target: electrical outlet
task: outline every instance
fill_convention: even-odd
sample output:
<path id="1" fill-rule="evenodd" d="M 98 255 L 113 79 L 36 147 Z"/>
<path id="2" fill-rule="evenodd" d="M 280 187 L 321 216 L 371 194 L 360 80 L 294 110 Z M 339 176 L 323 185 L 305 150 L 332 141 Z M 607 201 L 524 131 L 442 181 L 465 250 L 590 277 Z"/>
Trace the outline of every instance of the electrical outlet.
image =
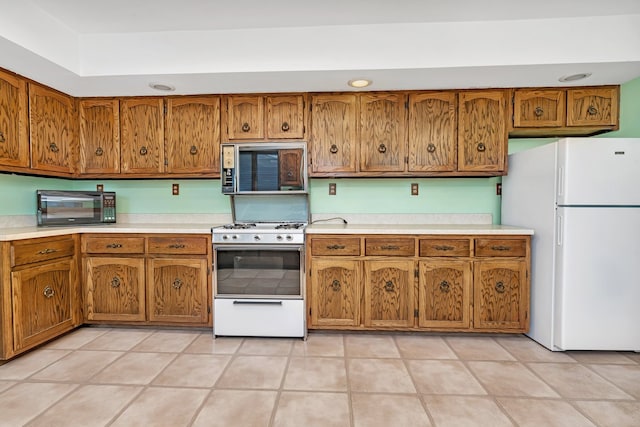
<path id="1" fill-rule="evenodd" d="M 502 185 L 501 183 L 497 183 L 496 186 L 496 195 L 501 196 L 502 194 Z"/>
<path id="2" fill-rule="evenodd" d="M 105 191 L 104 190 L 104 188 L 103 184 L 97 184 L 96 187 L 96 191 L 101 192 Z"/>
<path id="3" fill-rule="evenodd" d="M 172 195 L 179 195 L 179 184 L 172 184 Z"/>
<path id="4" fill-rule="evenodd" d="M 416 196 L 419 194 L 419 184 L 417 183 L 412 183 L 411 186 L 411 195 Z"/>
<path id="5" fill-rule="evenodd" d="M 336 195 L 336 183 L 329 183 L 329 195 Z"/>

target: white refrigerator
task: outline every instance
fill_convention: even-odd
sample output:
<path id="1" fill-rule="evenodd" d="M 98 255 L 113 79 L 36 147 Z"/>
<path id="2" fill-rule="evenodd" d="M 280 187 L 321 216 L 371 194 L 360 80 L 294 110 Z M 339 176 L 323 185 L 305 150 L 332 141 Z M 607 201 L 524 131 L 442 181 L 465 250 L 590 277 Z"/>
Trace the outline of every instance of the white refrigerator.
<path id="1" fill-rule="evenodd" d="M 621 350 L 640 351 L 640 138 L 566 138 L 559 141 L 509 155 L 509 173 L 502 180 L 502 224 L 533 227 L 531 290 L 530 337 L 551 350 Z"/>

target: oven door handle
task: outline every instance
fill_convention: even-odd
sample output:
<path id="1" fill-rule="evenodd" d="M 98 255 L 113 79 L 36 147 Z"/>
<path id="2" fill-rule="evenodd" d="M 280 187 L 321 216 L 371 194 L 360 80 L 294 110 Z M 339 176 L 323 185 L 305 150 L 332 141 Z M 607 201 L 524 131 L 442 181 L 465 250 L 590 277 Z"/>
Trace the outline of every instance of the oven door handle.
<path id="1" fill-rule="evenodd" d="M 241 300 L 234 300 L 233 303 L 235 305 L 281 305 L 284 303 L 281 301 L 263 301 Z"/>

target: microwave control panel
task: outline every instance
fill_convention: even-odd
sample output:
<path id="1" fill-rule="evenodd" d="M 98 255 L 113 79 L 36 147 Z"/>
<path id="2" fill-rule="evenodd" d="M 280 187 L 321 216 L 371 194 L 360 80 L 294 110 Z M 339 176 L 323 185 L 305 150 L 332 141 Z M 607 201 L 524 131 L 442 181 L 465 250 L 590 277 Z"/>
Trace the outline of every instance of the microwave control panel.
<path id="1" fill-rule="evenodd" d="M 222 182 L 222 194 L 230 194 L 234 193 L 235 183 L 235 176 L 234 172 L 235 166 L 235 146 L 223 146 L 222 151 L 222 174 L 221 178 Z"/>
<path id="2" fill-rule="evenodd" d="M 107 223 L 116 223 L 116 200 L 115 193 L 107 193 L 102 196 L 103 205 L 102 216 L 102 222 Z"/>

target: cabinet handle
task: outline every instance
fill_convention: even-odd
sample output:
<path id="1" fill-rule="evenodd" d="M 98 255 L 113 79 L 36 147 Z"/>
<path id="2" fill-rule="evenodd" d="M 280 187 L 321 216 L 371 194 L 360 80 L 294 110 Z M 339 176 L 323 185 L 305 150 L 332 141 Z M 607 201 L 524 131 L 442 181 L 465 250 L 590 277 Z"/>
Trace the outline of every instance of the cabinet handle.
<path id="1" fill-rule="evenodd" d="M 54 253 L 58 251 L 55 249 L 47 248 L 38 252 L 38 254 L 44 255 Z"/>
<path id="2" fill-rule="evenodd" d="M 290 130 L 290 126 L 289 126 L 288 122 L 283 122 L 281 128 L 283 132 L 288 132 Z"/>
<path id="3" fill-rule="evenodd" d="M 509 246 L 499 245 L 495 245 L 491 246 L 491 249 L 495 251 L 509 251 L 511 248 Z"/>
<path id="4" fill-rule="evenodd" d="M 95 155 L 98 156 L 102 156 L 104 153 L 103 149 L 100 147 L 98 147 L 95 152 Z"/>
<path id="5" fill-rule="evenodd" d="M 246 122 L 242 124 L 241 130 L 244 132 L 249 132 L 251 128 L 250 129 L 250 125 Z"/>
<path id="6" fill-rule="evenodd" d="M 59 152 L 59 149 L 55 142 L 51 142 L 49 145 L 49 147 L 50 151 L 55 153 Z"/>
<path id="7" fill-rule="evenodd" d="M 378 150 L 379 152 L 384 154 L 385 152 L 386 154 L 387 149 L 384 143 L 383 143 L 379 145 Z"/>
<path id="8" fill-rule="evenodd" d="M 181 287 L 183 283 L 183 281 L 178 278 L 177 278 L 173 281 L 172 286 L 173 288 L 177 290 L 179 290 Z"/>
<path id="9" fill-rule="evenodd" d="M 6 140 L 3 132 L 0 131 L 0 142 L 5 142 Z"/>
<path id="10" fill-rule="evenodd" d="M 46 298 L 52 298 L 55 294 L 55 292 L 51 286 L 46 286 L 44 289 L 43 294 L 45 297 Z"/>
<path id="11" fill-rule="evenodd" d="M 495 288 L 496 292 L 500 293 L 504 293 L 505 291 L 505 286 L 503 282 L 501 281 L 500 281 L 496 283 Z"/>
<path id="12" fill-rule="evenodd" d="M 170 244 L 168 247 L 172 249 L 180 249 L 185 248 L 185 245 L 183 244 Z"/>
<path id="13" fill-rule="evenodd" d="M 382 245 L 380 248 L 383 250 L 396 250 L 400 249 L 400 247 L 396 245 Z"/>
<path id="14" fill-rule="evenodd" d="M 287 173 L 287 177 L 288 179 L 292 179 L 294 175 L 292 171 L 288 171 Z"/>
<path id="15" fill-rule="evenodd" d="M 450 291 L 450 287 L 449 283 L 445 280 L 443 280 L 439 285 L 440 291 L 443 293 L 447 293 Z"/>
<path id="16" fill-rule="evenodd" d="M 121 285 L 121 281 L 119 277 L 115 276 L 114 276 L 111 281 L 111 287 L 113 288 L 117 288 Z"/>
<path id="17" fill-rule="evenodd" d="M 486 149 L 486 147 L 484 143 L 481 142 L 477 144 L 477 151 L 482 152 L 484 152 Z"/>
<path id="18" fill-rule="evenodd" d="M 598 109 L 592 105 L 590 105 L 587 110 L 587 113 L 590 115 L 596 115 L 598 113 Z"/>
<path id="19" fill-rule="evenodd" d="M 345 249 L 345 247 L 344 245 L 340 245 L 334 244 L 335 245 L 330 245 L 326 246 L 327 249 L 332 250 L 336 250 Z"/>
<path id="20" fill-rule="evenodd" d="M 148 154 L 148 148 L 147 150 L 146 146 L 142 146 L 140 149 L 139 153 L 143 156 Z"/>
<path id="21" fill-rule="evenodd" d="M 394 292 L 395 288 L 394 284 L 392 281 L 388 281 L 385 283 L 384 290 L 387 292 Z"/>
<path id="22" fill-rule="evenodd" d="M 332 290 L 336 292 L 339 291 L 340 291 L 341 287 L 340 281 L 336 280 L 333 280 L 333 281 L 330 286 L 331 286 Z"/>
<path id="23" fill-rule="evenodd" d="M 544 109 L 539 106 L 537 106 L 534 111 L 534 115 L 537 117 L 541 117 L 544 113 Z"/>
<path id="24" fill-rule="evenodd" d="M 436 147 L 433 143 L 429 143 L 427 147 L 427 151 L 430 153 L 432 153 L 436 151 Z"/>
<path id="25" fill-rule="evenodd" d="M 338 152 L 338 148 L 336 144 L 332 144 L 329 151 L 333 154 L 336 154 Z"/>
<path id="26" fill-rule="evenodd" d="M 450 251 L 456 249 L 452 246 L 444 245 L 438 245 L 434 246 L 434 249 L 438 251 Z"/>
<path id="27" fill-rule="evenodd" d="M 121 248 L 122 246 L 122 244 L 116 243 L 106 244 L 106 248 L 112 249 Z"/>
<path id="28" fill-rule="evenodd" d="M 198 152 L 198 150 L 196 146 L 194 145 L 192 145 L 189 152 L 192 155 L 196 155 Z"/>

